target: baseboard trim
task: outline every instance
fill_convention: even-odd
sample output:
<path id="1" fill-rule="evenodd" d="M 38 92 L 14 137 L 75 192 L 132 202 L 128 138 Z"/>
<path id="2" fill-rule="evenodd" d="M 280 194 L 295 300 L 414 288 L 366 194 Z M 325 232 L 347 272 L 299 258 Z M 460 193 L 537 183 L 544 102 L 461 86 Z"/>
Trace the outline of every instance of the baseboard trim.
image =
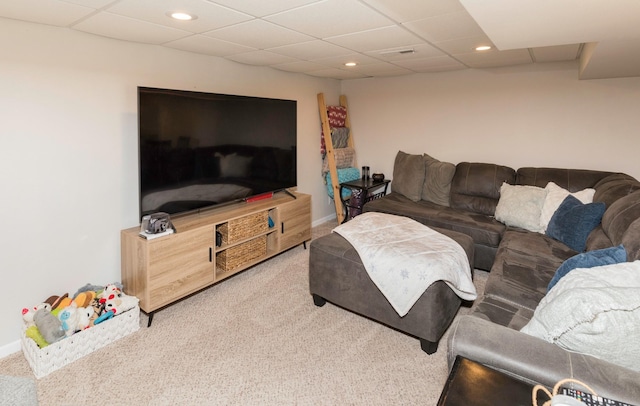
<path id="1" fill-rule="evenodd" d="M 21 340 L 17 340 L 15 341 L 0 347 L 0 359 L 8 356 L 20 351 L 21 350 L 20 341 Z"/>
<path id="2" fill-rule="evenodd" d="M 336 216 L 337 215 L 333 214 L 325 217 L 312 222 L 312 227 L 316 227 L 316 226 L 320 225 L 329 221 L 336 220 Z"/>

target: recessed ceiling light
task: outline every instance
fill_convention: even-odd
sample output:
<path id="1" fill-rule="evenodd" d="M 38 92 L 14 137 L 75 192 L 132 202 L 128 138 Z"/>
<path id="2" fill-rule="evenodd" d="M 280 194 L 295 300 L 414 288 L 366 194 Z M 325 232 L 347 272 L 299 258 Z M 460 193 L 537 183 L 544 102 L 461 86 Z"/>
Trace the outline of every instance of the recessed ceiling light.
<path id="1" fill-rule="evenodd" d="M 183 12 L 168 12 L 167 15 L 172 18 L 177 20 L 186 21 L 197 19 L 197 16 Z"/>
<path id="2" fill-rule="evenodd" d="M 474 49 L 477 51 L 486 51 L 491 49 L 493 47 L 485 45 L 483 46 L 479 46 Z"/>
<path id="3" fill-rule="evenodd" d="M 349 62 L 345 63 L 345 66 L 349 67 L 353 67 L 357 65 L 357 63 L 355 62 Z"/>

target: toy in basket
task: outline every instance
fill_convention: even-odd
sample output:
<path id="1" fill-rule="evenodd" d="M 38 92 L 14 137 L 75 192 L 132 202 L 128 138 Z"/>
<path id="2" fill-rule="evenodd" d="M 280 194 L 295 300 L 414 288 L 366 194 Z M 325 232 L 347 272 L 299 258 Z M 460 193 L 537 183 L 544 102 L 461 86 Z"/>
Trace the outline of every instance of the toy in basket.
<path id="1" fill-rule="evenodd" d="M 102 347 L 139 329 L 139 313 L 138 298 L 123 293 L 121 287 L 114 285 L 101 286 L 84 285 L 70 299 L 67 294 L 60 296 L 52 296 L 44 302 L 32 308 L 23 308 L 24 332 L 21 338 L 22 350 L 36 377 L 40 378 Z"/>

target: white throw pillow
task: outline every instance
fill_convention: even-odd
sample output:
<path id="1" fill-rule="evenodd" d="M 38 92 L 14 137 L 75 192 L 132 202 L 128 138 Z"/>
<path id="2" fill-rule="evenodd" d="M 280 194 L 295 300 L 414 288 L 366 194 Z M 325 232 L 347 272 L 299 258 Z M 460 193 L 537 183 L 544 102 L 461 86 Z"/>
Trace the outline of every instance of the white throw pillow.
<path id="1" fill-rule="evenodd" d="M 541 212 L 540 221 L 541 231 L 545 232 L 547 228 L 549 221 L 560 205 L 568 195 L 572 195 L 585 204 L 592 203 L 595 192 L 596 189 L 588 188 L 578 192 L 572 193 L 565 189 L 557 185 L 553 182 L 549 182 L 545 188 L 547 192 Z"/>
<path id="2" fill-rule="evenodd" d="M 640 260 L 633 262 L 627 262 L 590 268 L 581 268 L 575 269 L 561 279 L 555 286 L 541 301 L 535 310 L 533 318 L 520 331 L 537 337 L 571 351 L 587 354 L 640 372 L 640 347 L 637 343 L 640 336 Z"/>
<path id="3" fill-rule="evenodd" d="M 500 198 L 496 207 L 495 219 L 507 225 L 522 228 L 531 231 L 538 232 L 542 231 L 540 225 L 540 217 L 542 206 L 544 202 L 546 194 L 546 190 L 538 187 L 521 185 L 511 185 L 507 183 L 503 183 L 500 192 Z"/>

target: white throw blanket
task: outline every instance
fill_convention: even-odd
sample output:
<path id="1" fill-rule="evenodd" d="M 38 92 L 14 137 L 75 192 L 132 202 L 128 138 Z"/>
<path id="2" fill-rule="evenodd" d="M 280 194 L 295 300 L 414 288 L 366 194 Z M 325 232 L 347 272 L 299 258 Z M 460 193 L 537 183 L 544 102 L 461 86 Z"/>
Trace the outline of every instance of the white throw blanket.
<path id="1" fill-rule="evenodd" d="M 477 295 L 471 276 L 470 265 L 464 249 L 456 242 L 449 237 L 435 231 L 409 218 L 387 214 L 370 212 L 358 216 L 346 223 L 336 227 L 333 231 L 341 235 L 356 249 L 365 268 L 373 281 L 401 317 L 407 314 L 411 308 L 430 285 L 439 280 L 446 282 L 453 291 L 464 300 L 474 300 Z"/>

